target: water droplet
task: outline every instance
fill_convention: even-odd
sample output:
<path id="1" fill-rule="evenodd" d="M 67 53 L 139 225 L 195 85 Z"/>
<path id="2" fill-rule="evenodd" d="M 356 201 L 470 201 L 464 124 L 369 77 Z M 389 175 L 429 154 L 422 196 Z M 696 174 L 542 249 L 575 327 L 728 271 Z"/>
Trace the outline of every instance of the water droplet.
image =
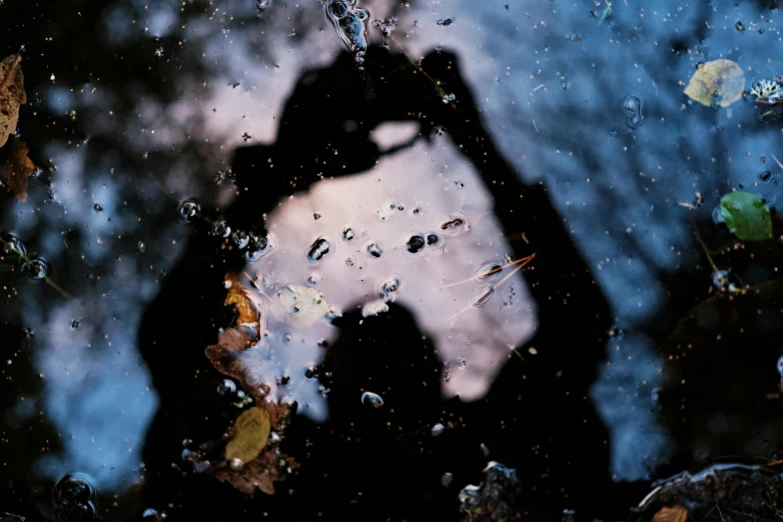
<path id="1" fill-rule="evenodd" d="M 408 239 L 406 243 L 406 250 L 411 253 L 414 254 L 418 253 L 422 251 L 426 245 L 426 241 L 423 235 L 415 234 Z"/>
<path id="2" fill-rule="evenodd" d="M 758 176 L 760 180 L 765 182 L 770 180 L 772 176 L 772 174 L 770 170 L 765 170 L 760 173 L 759 174 Z"/>
<path id="3" fill-rule="evenodd" d="M 57 518 L 68 522 L 85 520 L 97 518 L 96 491 L 87 475 L 83 473 L 75 472 L 66 475 L 59 480 L 55 486 L 52 494 L 57 513 Z"/>
<path id="4" fill-rule="evenodd" d="M 95 203 L 93 207 L 94 211 L 97 212 L 101 212 L 104 210 L 102 206 L 98 203 Z"/>
<path id="5" fill-rule="evenodd" d="M 80 326 L 80 321 L 73 319 L 71 324 L 71 328 L 75 330 L 79 328 Z"/>
<path id="6" fill-rule="evenodd" d="M 449 235 L 452 236 L 457 234 L 462 231 L 465 227 L 465 219 L 460 216 L 453 215 L 447 217 L 441 222 L 439 226 L 445 235 Z"/>
<path id="7" fill-rule="evenodd" d="M 48 262 L 42 258 L 38 257 L 31 260 L 23 264 L 22 268 L 31 279 L 37 280 L 44 279 L 48 275 L 49 269 Z"/>
<path id="8" fill-rule="evenodd" d="M 315 240 L 308 250 L 307 253 L 307 258 L 309 262 L 314 263 L 320 262 L 329 252 L 333 250 L 333 243 L 328 237 L 322 236 Z"/>
<path id="9" fill-rule="evenodd" d="M 479 268 L 474 274 L 474 280 L 478 282 L 489 282 L 495 280 L 501 276 L 502 266 L 498 263 L 492 262 L 484 265 Z"/>
<path id="10" fill-rule="evenodd" d="M 566 81 L 561 81 L 560 84 L 561 89 L 563 90 L 567 90 L 568 86 L 568 82 Z"/>
<path id="11" fill-rule="evenodd" d="M 253 234 L 250 234 L 247 250 L 244 253 L 245 260 L 252 263 L 259 260 L 274 250 L 274 243 L 271 234 L 268 233 L 261 236 L 257 236 Z"/>
<path id="12" fill-rule="evenodd" d="M 366 405 L 370 405 L 375 408 L 379 408 L 383 406 L 384 402 L 381 396 L 372 392 L 364 392 L 361 397 L 362 404 Z"/>
<path id="13" fill-rule="evenodd" d="M 443 474 L 441 478 L 441 482 L 442 486 L 446 488 L 449 487 L 453 480 L 453 474 L 449 472 L 447 472 Z"/>
<path id="14" fill-rule="evenodd" d="M 630 128 L 632 129 L 636 129 L 640 127 L 643 123 L 643 119 L 641 115 L 635 115 L 630 117 L 627 123 Z"/>
<path id="15" fill-rule="evenodd" d="M 714 224 L 717 225 L 725 225 L 725 221 L 719 207 L 717 207 L 713 210 L 712 215 L 712 219 Z"/>
<path id="16" fill-rule="evenodd" d="M 483 305 L 490 300 L 495 293 L 494 287 L 487 287 L 483 289 L 473 298 L 472 305 L 478 307 Z"/>
<path id="17" fill-rule="evenodd" d="M 228 394 L 232 394 L 236 393 L 237 389 L 236 385 L 231 379 L 225 379 L 218 385 L 217 390 L 218 394 L 222 396 Z"/>
<path id="18" fill-rule="evenodd" d="M 215 222 L 212 227 L 212 231 L 216 236 L 224 238 L 228 238 L 231 234 L 231 228 L 226 221 L 221 219 Z"/>
<path id="19" fill-rule="evenodd" d="M 342 232 L 342 239 L 347 242 L 352 241 L 356 236 L 356 234 L 354 230 L 350 227 L 345 227 Z"/>
<path id="20" fill-rule="evenodd" d="M 439 245 L 441 241 L 441 239 L 439 235 L 433 232 L 429 233 L 428 233 L 426 237 L 427 245 L 431 247 L 435 247 Z"/>
<path id="21" fill-rule="evenodd" d="M 402 283 L 402 277 L 398 274 L 393 274 L 388 276 L 379 284 L 378 291 L 379 296 L 384 303 L 394 302 L 396 299 Z"/>
<path id="22" fill-rule="evenodd" d="M 184 200 L 178 205 L 177 212 L 181 220 L 186 223 L 190 223 L 201 211 L 200 206 L 197 201 L 193 198 L 189 198 Z"/>
<path id="23" fill-rule="evenodd" d="M 437 423 L 432 427 L 431 431 L 432 437 L 436 437 L 440 435 L 444 432 L 445 428 L 442 423 Z"/>
<path id="24" fill-rule="evenodd" d="M 373 258 L 380 258 L 383 253 L 383 247 L 382 243 L 370 241 L 365 246 L 365 251 L 367 255 Z"/>
<path id="25" fill-rule="evenodd" d="M 650 397 L 653 402 L 658 403 L 660 400 L 660 396 L 661 390 L 657 388 L 655 388 L 651 391 L 651 395 Z"/>

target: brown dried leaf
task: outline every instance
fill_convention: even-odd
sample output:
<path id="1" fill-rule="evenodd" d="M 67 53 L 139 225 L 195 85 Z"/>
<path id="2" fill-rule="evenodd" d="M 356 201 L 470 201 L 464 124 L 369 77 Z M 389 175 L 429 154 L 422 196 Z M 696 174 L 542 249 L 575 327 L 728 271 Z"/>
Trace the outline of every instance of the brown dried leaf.
<path id="1" fill-rule="evenodd" d="M 26 202 L 27 198 L 27 194 L 28 178 L 35 172 L 35 166 L 28 156 L 29 150 L 25 143 L 21 140 L 12 138 L 8 147 L 3 153 L 0 162 L 0 178 L 6 185 L 8 191 L 14 193 L 17 199 L 21 202 Z"/>
<path id="2" fill-rule="evenodd" d="M 210 473 L 220 481 L 229 483 L 239 491 L 248 495 L 252 495 L 256 488 L 269 495 L 275 494 L 274 482 L 281 481 L 288 477 L 291 470 L 298 468 L 299 464 L 289 458 L 285 458 L 285 463 L 281 464 L 281 459 L 285 455 L 277 455 L 272 451 L 267 451 L 237 471 L 227 467 L 219 467 L 210 468 Z"/>
<path id="3" fill-rule="evenodd" d="M 652 522 L 686 522 L 688 516 L 688 512 L 686 508 L 680 505 L 676 505 L 671 507 L 663 507 L 653 516 Z"/>
<path id="4" fill-rule="evenodd" d="M 247 289 L 242 286 L 236 275 L 232 273 L 228 273 L 224 278 L 228 285 L 228 291 L 224 303 L 226 305 L 233 305 L 238 313 L 237 326 L 241 328 L 249 328 L 252 332 L 257 332 L 256 335 L 260 335 L 262 314 L 259 309 L 261 305 L 252 298 Z"/>
<path id="5" fill-rule="evenodd" d="M 255 407 L 244 411 L 236 420 L 230 432 L 230 439 L 226 446 L 226 460 L 230 461 L 237 459 L 246 464 L 254 460 L 263 450 L 267 443 L 270 432 L 270 415 L 264 408 Z"/>
<path id="6" fill-rule="evenodd" d="M 227 482 L 241 492 L 249 495 L 254 493 L 256 487 L 265 493 L 271 495 L 275 493 L 274 482 L 283 480 L 295 469 L 299 466 L 293 459 L 275 449 L 266 446 L 271 430 L 282 436 L 290 417 L 291 409 L 290 405 L 261 401 L 259 406 L 245 411 L 237 419 L 231 431 L 231 440 L 226 447 L 226 459 L 240 458 L 244 464 L 237 469 L 233 469 L 226 463 L 220 466 L 211 466 L 208 472 L 222 482 Z M 251 433 L 256 441 L 231 444 L 240 438 L 240 433 L 243 438 Z M 251 455 L 260 444 L 263 439 L 263 445 L 252 459 Z M 251 460 L 244 460 L 241 454 L 245 450 L 244 457 Z"/>
<path id="7" fill-rule="evenodd" d="M 22 59 L 21 54 L 17 54 L 8 56 L 0 62 L 0 148 L 5 145 L 9 137 L 15 130 L 17 125 L 19 114 L 19 107 L 27 101 L 24 89 L 24 79 L 21 64 Z"/>

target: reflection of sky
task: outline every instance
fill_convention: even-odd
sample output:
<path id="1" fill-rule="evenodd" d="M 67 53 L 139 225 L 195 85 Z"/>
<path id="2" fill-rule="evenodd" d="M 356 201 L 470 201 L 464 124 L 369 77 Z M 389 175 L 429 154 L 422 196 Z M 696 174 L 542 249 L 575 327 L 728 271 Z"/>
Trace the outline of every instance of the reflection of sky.
<path id="1" fill-rule="evenodd" d="M 757 108 L 741 101 L 727 110 L 715 111 L 689 104 L 681 91 L 697 62 L 724 57 L 739 61 L 749 81 L 779 74 L 783 67 L 774 49 L 778 38 L 774 16 L 750 30 L 758 15 L 752 6 L 704 2 L 683 10 L 664 2 L 639 4 L 614 2 L 612 15 L 601 24 L 588 12 L 594 4 L 456 0 L 440 3 L 417 2 L 400 12 L 395 37 L 417 58 L 439 45 L 456 52 L 495 141 L 526 180 L 546 179 L 553 202 L 565 218 L 621 323 L 631 325 L 657 312 L 665 296 L 660 280 L 675 264 L 695 263 L 686 210 L 674 203 L 691 202 L 696 191 L 705 193 L 707 208 L 716 204 L 718 193 L 741 180 L 750 181 L 761 168 L 758 156 L 771 154 L 778 141 L 774 132 L 758 136 Z M 173 264 L 186 230 L 175 225 L 173 207 L 145 172 L 125 171 L 122 158 L 103 152 L 97 158 L 89 146 L 53 146 L 45 153 L 57 166 L 52 185 L 58 201 L 31 215 L 21 206 L 6 214 L 5 227 L 28 239 L 41 229 L 34 246 L 45 258 L 79 260 L 78 271 L 65 275 L 54 265 L 53 277 L 84 282 L 73 287 L 74 301 L 60 303 L 47 314 L 35 297 L 51 291 L 43 285 L 31 287 L 24 309 L 24 322 L 35 327 L 47 411 L 64 437 L 65 455 L 41 460 L 41 471 L 55 479 L 70 467 L 96 475 L 102 488 L 120 487 L 138 464 L 138 450 L 156 403 L 134 344 L 139 315 L 158 287 L 159 273 Z M 147 151 L 166 151 L 194 140 L 220 144 L 226 160 L 246 131 L 254 142 L 273 142 L 282 105 L 303 69 L 329 64 L 340 48 L 316 1 L 296 5 L 274 1 L 259 21 L 252 1 L 236 3 L 179 27 L 180 1 L 138 2 L 133 3 L 143 15 L 136 20 L 120 7 L 106 8 L 102 33 L 112 46 L 141 38 L 158 48 L 155 39 L 179 34 L 184 49 L 196 49 L 207 72 L 201 82 L 186 74 L 187 63 L 169 61 L 175 50 L 167 47 L 158 61 L 178 97 L 168 104 L 138 88 L 132 119 L 121 121 L 109 114 L 116 100 L 99 82 L 70 90 L 64 86 L 65 69 L 57 73 L 58 83 L 39 90 L 45 107 L 58 115 L 74 109 L 90 137 L 102 137 L 138 159 Z M 591 392 L 612 432 L 616 472 L 622 479 L 643 476 L 647 465 L 634 456 L 636 447 L 645 447 L 652 460 L 665 434 L 657 433 L 649 413 L 649 388 L 654 386 L 658 363 L 646 340 L 628 335 L 619 351 L 609 344 L 610 363 Z M 171 154 L 164 166 L 150 163 L 150 171 L 178 198 L 213 189 L 191 162 Z M 619 104 L 631 93 L 643 100 L 644 125 L 629 130 Z M 137 217 L 120 188 L 129 183 L 144 196 L 146 214 Z M 70 227 L 82 231 L 81 244 L 64 246 L 62 232 Z M 361 3 L 385 17 L 389 4 L 379 0 Z M 674 41 L 707 54 L 671 52 Z M 147 240 L 148 252 L 140 257 L 134 248 L 138 238 Z M 452 17 L 451 26 L 438 26 L 438 18 Z M 740 33 L 733 26 L 742 19 L 748 29 Z M 72 319 L 82 319 L 79 330 L 70 330 Z M 93 211 L 96 201 L 105 211 Z"/>

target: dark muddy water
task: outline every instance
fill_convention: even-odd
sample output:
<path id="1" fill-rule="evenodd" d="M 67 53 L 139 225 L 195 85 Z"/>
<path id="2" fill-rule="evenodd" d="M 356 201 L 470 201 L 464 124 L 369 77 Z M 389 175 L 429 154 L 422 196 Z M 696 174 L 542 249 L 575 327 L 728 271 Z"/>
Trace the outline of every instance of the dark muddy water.
<path id="1" fill-rule="evenodd" d="M 558 520 L 570 509 L 578 520 L 625 520 L 657 479 L 719 463 L 765 464 L 783 458 L 783 427 L 780 420 L 783 292 L 778 278 L 781 133 L 780 108 L 754 102 L 753 83 L 783 74 L 778 2 L 677 2 L 521 0 L 359 1 L 44 1 L 0 0 L 0 57 L 20 55 L 26 96 L 15 132 L 0 152 L 3 165 L 22 144 L 35 168 L 23 196 L 7 178 L 0 199 L 2 310 L 0 314 L 3 412 L 0 442 L 0 514 L 33 520 L 278 519 L 455 520 L 475 518 L 459 492 L 484 480 L 488 462 L 527 520 Z M 773 238 L 744 242 L 712 217 L 723 195 L 736 190 L 756 194 L 772 212 Z M 700 66 L 717 59 L 732 60 L 744 76 L 744 96 L 725 107 L 700 105 L 682 92 Z M 237 416 L 267 403 L 289 412 L 284 434 L 272 410 L 264 465 L 227 458 Z M 238 308 L 223 305 L 228 291 L 249 297 L 258 315 L 249 325 Z M 231 326 L 254 339 L 249 348 L 220 345 Z"/>

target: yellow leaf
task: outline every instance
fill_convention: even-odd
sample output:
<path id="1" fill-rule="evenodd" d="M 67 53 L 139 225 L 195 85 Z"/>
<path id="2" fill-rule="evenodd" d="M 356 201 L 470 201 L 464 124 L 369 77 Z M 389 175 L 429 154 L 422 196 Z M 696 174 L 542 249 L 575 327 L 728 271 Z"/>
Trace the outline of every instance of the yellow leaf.
<path id="1" fill-rule="evenodd" d="M 652 522 L 686 522 L 688 515 L 687 509 L 680 505 L 676 505 L 671 507 L 663 507 L 653 516 Z"/>
<path id="2" fill-rule="evenodd" d="M 24 80 L 21 65 L 22 56 L 18 54 L 8 56 L 0 62 L 0 147 L 3 147 L 6 143 L 10 134 L 16 130 L 19 114 L 19 109 L 20 105 L 26 103 L 26 95 L 24 89 Z"/>
<path id="3" fill-rule="evenodd" d="M 225 305 L 234 305 L 239 316 L 237 320 L 237 325 L 250 326 L 255 329 L 260 328 L 261 313 L 256 306 L 248 291 L 241 285 L 236 275 L 229 273 L 225 277 L 228 286 L 228 292 L 224 301 Z"/>
<path id="4" fill-rule="evenodd" d="M 244 464 L 248 463 L 257 458 L 267 444 L 270 432 L 270 417 L 267 411 L 259 407 L 255 407 L 244 411 L 237 419 L 231 431 L 230 439 L 226 446 L 226 460 L 238 459 Z"/>
<path id="5" fill-rule="evenodd" d="M 684 92 L 690 98 L 706 106 L 716 105 L 724 108 L 739 100 L 742 96 L 745 82 L 743 71 L 735 62 L 725 59 L 719 59 L 706 63 L 695 72 Z"/>

